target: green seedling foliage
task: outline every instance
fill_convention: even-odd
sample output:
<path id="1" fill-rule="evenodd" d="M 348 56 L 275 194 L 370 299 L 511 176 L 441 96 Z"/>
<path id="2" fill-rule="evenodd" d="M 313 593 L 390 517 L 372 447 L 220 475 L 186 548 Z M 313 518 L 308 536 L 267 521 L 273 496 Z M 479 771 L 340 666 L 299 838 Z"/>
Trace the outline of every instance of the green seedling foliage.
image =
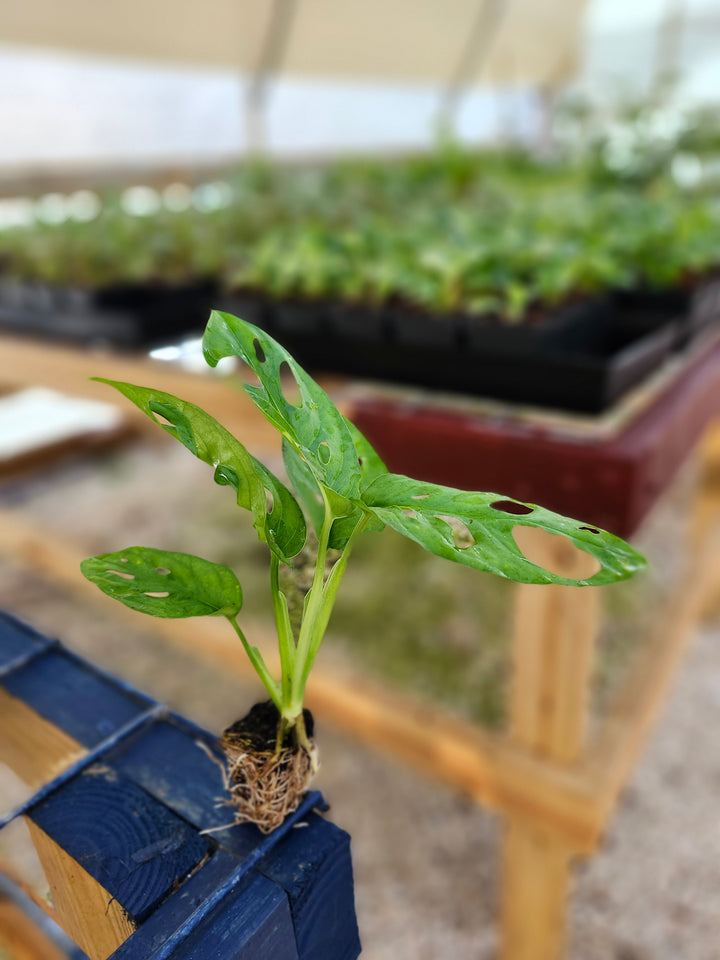
<path id="1" fill-rule="evenodd" d="M 203 347 L 206 360 L 212 366 L 225 357 L 233 356 L 242 358 L 259 378 L 259 385 L 245 385 L 246 391 L 261 412 L 306 462 L 319 484 L 334 495 L 335 504 L 340 508 L 339 499 L 354 500 L 359 496 L 361 474 L 356 448 L 345 419 L 326 394 L 307 374 L 284 348 L 261 329 L 249 323 L 240 323 L 230 314 L 213 311 L 203 338 Z M 287 385 L 281 377 L 283 365 L 295 381 L 299 396 L 294 402 L 286 398 Z"/>
<path id="2" fill-rule="evenodd" d="M 299 505 L 285 485 L 247 451 L 245 447 L 211 416 L 195 405 L 162 391 L 121 382 L 96 378 L 118 390 L 166 431 L 178 440 L 199 459 L 213 467 L 215 480 L 218 484 L 231 486 L 236 492 L 238 505 L 252 511 L 256 530 L 261 541 L 266 542 L 282 561 L 287 562 L 302 549 L 306 536 L 305 520 Z M 271 503 L 269 511 L 267 492 L 270 496 Z"/>
<path id="3" fill-rule="evenodd" d="M 468 492 L 396 475 L 387 475 L 376 480 L 364 494 L 365 504 L 377 515 L 396 530 L 419 543 L 430 552 L 450 560 L 522 583 L 583 586 L 609 584 L 630 577 L 645 565 L 644 559 L 620 538 L 599 529 L 568 518 L 538 506 L 508 499 L 493 493 Z M 601 569 L 590 578 L 583 580 L 562 577 L 536 565 L 524 557 L 513 537 L 513 529 L 518 525 L 538 527 L 550 533 L 561 535 L 597 560 Z"/>
<path id="4" fill-rule="evenodd" d="M 325 515 L 323 498 L 315 478 L 307 463 L 287 441 L 283 438 L 283 455 L 285 466 L 293 486 L 317 534 L 321 532 Z M 345 421 L 354 443 L 361 475 L 360 489 L 365 489 L 375 478 L 387 473 L 387 468 L 379 456 L 355 425 L 346 419 Z M 330 534 L 329 545 L 331 549 L 344 549 L 363 512 L 361 507 L 356 507 L 347 516 L 335 519 Z M 367 522 L 366 531 L 379 531 L 386 525 L 375 516 Z"/>
<path id="5" fill-rule="evenodd" d="M 256 375 L 260 384 L 245 386 L 249 395 L 282 438 L 285 465 L 298 500 L 209 415 L 193 405 L 161 392 L 107 380 L 202 460 L 214 466 L 216 481 L 234 486 L 239 504 L 253 511 L 256 529 L 271 549 L 270 583 L 281 661 L 281 681 L 272 678 L 259 651 L 248 643 L 235 618 L 241 606 L 240 586 L 228 569 L 193 557 L 138 548 L 85 560 L 82 572 L 108 594 L 135 608 L 158 616 L 191 616 L 206 612 L 225 615 L 238 634 L 251 661 L 287 725 L 300 724 L 305 686 L 321 643 L 355 539 L 362 531 L 381 531 L 386 524 L 440 557 L 523 583 L 586 586 L 607 584 L 628 578 L 646 565 L 644 559 L 624 541 L 591 525 L 495 493 L 463 491 L 390 473 L 373 447 L 281 345 L 259 328 L 225 313 L 212 312 L 203 340 L 204 353 L 210 366 L 227 356 L 241 357 Z M 597 561 L 600 570 L 583 580 L 562 577 L 526 559 L 512 535 L 517 525 L 535 527 L 566 538 Z M 279 563 L 288 561 L 304 545 L 306 529 L 300 503 L 318 535 L 313 580 L 306 594 L 300 623 L 293 625 L 279 575 Z"/>
<path id="6" fill-rule="evenodd" d="M 80 564 L 82 573 L 108 595 L 137 611 L 164 618 L 183 618 L 209 615 L 235 617 L 242 607 L 242 589 L 236 575 L 227 567 L 188 554 L 137 546 L 87 559 Z"/>

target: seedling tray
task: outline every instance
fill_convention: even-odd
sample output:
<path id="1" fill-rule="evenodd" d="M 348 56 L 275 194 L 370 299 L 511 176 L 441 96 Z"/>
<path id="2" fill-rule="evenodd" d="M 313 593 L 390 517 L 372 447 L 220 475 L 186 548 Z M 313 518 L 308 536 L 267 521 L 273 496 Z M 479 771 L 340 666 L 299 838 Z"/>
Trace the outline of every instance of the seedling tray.
<path id="1" fill-rule="evenodd" d="M 0 284 L 0 329 L 21 335 L 91 346 L 112 346 L 129 349 L 163 344 L 192 333 L 200 335 L 216 299 L 214 285 L 210 283 L 193 283 L 175 286 L 164 286 L 148 284 L 131 284 L 117 285 L 96 291 L 70 290 L 35 284 Z"/>
<path id="2" fill-rule="evenodd" d="M 336 325 L 321 339 L 269 323 L 269 329 L 302 364 L 312 368 L 366 378 L 428 387 L 433 389 L 591 413 L 603 411 L 665 360 L 677 338 L 676 324 L 669 322 L 647 332 L 625 324 L 623 314 L 613 309 L 612 301 L 605 299 L 559 315 L 545 327 L 500 329 L 500 324 L 479 324 L 473 335 L 462 324 L 448 325 L 438 339 L 424 331 L 414 341 L 395 337 L 392 317 L 382 325 L 383 340 L 341 334 Z M 440 324 L 448 321 L 429 317 L 425 324 Z"/>

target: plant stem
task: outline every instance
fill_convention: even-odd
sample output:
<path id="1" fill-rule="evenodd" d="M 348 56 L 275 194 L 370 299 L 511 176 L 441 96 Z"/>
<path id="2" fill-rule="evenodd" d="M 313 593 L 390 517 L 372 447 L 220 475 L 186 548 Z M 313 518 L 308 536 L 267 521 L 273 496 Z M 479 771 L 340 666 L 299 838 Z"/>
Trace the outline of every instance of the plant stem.
<path id="1" fill-rule="evenodd" d="M 280 686 L 274 679 L 270 673 L 258 648 L 249 644 L 235 617 L 227 617 L 240 639 L 247 654 L 255 670 L 279 711 L 282 713 L 282 699 Z"/>
<path id="2" fill-rule="evenodd" d="M 354 538 L 364 529 L 370 518 L 369 513 L 362 516 L 346 544 L 342 555 L 325 581 L 325 568 L 330 530 L 335 519 L 326 501 L 325 518 L 321 532 L 313 582 L 307 596 L 293 670 L 290 699 L 284 706 L 286 716 L 296 722 L 301 717 L 306 683 L 326 630 L 337 592 L 348 561 Z"/>
<path id="3" fill-rule="evenodd" d="M 323 522 L 319 538 L 313 581 L 306 598 L 292 675 L 290 700 L 284 707 L 288 718 L 294 721 L 302 712 L 303 689 L 302 678 L 304 665 L 308 657 L 313 637 L 313 627 L 320 608 L 325 577 L 325 570 L 330 532 L 335 519 L 323 490 L 325 509 Z"/>
<path id="4" fill-rule="evenodd" d="M 295 641 L 286 596 L 281 590 L 279 584 L 279 560 L 273 552 L 271 556 L 271 574 L 270 578 L 278 640 L 279 652 L 281 664 L 281 697 L 283 705 L 291 700 L 291 686 L 296 652 Z"/>

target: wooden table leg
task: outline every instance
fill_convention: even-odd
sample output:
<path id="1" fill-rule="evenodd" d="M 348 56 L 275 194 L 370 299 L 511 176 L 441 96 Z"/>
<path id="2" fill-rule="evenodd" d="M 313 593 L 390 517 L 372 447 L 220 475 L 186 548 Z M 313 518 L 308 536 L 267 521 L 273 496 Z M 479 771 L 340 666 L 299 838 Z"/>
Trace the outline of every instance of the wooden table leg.
<path id="1" fill-rule="evenodd" d="M 553 762 L 570 765 L 578 758 L 584 744 L 588 694 L 598 622 L 598 598 L 596 590 L 581 587 L 519 586 L 515 611 L 510 736 L 514 742 Z M 575 852 L 561 832 L 515 816 L 507 817 L 503 851 L 502 934 L 501 960 L 558 960 L 563 954 L 566 903 L 569 890 L 571 862 Z M 527 527 L 517 539 L 528 557 L 556 572 L 571 576 L 586 576 L 593 572 L 592 561 L 566 541 Z"/>

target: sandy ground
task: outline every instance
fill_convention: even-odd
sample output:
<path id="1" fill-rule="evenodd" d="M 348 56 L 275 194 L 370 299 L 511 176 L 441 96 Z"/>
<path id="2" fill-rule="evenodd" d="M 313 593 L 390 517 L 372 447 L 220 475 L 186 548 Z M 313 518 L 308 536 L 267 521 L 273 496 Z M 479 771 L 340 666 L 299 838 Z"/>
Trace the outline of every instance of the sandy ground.
<path id="1" fill-rule="evenodd" d="M 598 857 L 579 867 L 572 905 L 569 956 L 573 960 L 716 960 L 720 955 L 717 932 L 720 909 L 720 820 L 716 811 L 720 785 L 720 744 L 714 730 L 720 729 L 720 627 L 708 626 L 699 633 L 659 725 L 625 795 Z M 499 880 L 497 865 L 501 831 L 500 821 L 448 788 L 425 779 L 391 758 L 365 748 L 327 727 L 319 718 L 323 765 L 318 782 L 332 806 L 331 817 L 352 834 L 357 904 L 365 960 L 483 960 L 494 956 Z M 117 624 L 5 559 L 0 562 L 0 607 L 12 611 L 213 730 L 219 730 L 243 711 L 257 693 L 227 674 L 142 632 L 141 617 L 136 630 L 118 629 Z M 79 502 L 64 507 L 65 522 L 79 526 L 99 502 L 78 487 Z M 38 490 L 36 515 L 52 513 L 52 490 Z M 6 502 L 28 502 L 13 489 L 5 491 Z M 137 506 L 137 523 L 145 523 L 143 507 Z M 101 526 L 111 522 L 105 509 Z"/>

